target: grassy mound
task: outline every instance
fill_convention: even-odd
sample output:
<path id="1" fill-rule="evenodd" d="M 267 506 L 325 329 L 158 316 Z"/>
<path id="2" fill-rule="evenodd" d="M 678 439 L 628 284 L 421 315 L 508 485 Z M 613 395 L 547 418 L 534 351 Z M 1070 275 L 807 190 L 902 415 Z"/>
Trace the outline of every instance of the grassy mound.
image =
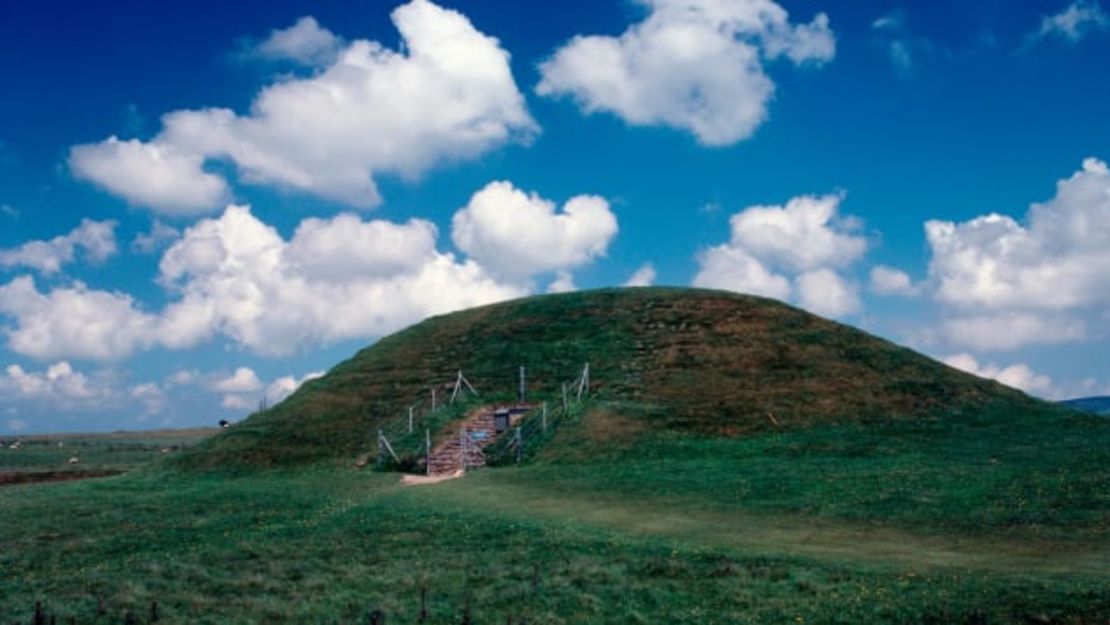
<path id="1" fill-rule="evenodd" d="M 735 437 L 771 430 L 795 430 L 837 424 L 865 424 L 959 418 L 988 411 L 1045 410 L 1045 404 L 1007 387 L 971 376 L 859 330 L 821 318 L 773 300 L 715 291 L 669 288 L 606 289 L 535 297 L 434 317 L 381 340 L 306 385 L 281 404 L 253 416 L 183 456 L 182 464 L 193 467 L 273 467 L 353 457 L 372 448 L 375 429 L 397 427 L 406 419 L 409 405 L 426 414 L 433 386 L 443 402 L 460 367 L 487 402 L 513 396 L 519 365 L 527 367 L 530 394 L 555 400 L 562 384 L 575 378 L 584 363 L 590 362 L 593 397 L 611 407 L 612 423 L 623 423 L 620 412 L 635 411 L 637 431 Z"/>

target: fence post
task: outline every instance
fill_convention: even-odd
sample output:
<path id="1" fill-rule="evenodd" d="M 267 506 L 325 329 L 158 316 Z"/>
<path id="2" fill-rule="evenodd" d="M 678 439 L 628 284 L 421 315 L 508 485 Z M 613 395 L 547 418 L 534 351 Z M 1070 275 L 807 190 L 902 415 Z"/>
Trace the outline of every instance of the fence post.
<path id="1" fill-rule="evenodd" d="M 542 415 L 541 419 L 542 425 L 542 430 L 546 435 L 547 429 L 547 405 L 546 401 L 542 403 Z"/>
<path id="2" fill-rule="evenodd" d="M 522 404 L 525 400 L 526 396 L 526 372 L 524 366 L 519 366 L 519 388 L 518 392 L 519 396 L 519 400 Z"/>
<path id="3" fill-rule="evenodd" d="M 567 413 L 568 409 L 567 384 L 564 382 L 562 385 L 562 395 L 564 415 Z"/>
<path id="4" fill-rule="evenodd" d="M 430 437 L 430 429 L 426 429 L 426 439 L 425 443 L 426 447 L 426 474 L 431 476 L 431 471 L 432 469 L 430 459 L 431 446 Z"/>
<path id="5" fill-rule="evenodd" d="M 413 431 L 413 413 L 414 409 L 411 405 L 408 410 L 408 432 L 410 435 Z"/>
<path id="6" fill-rule="evenodd" d="M 433 413 L 436 409 L 436 391 L 434 387 L 431 390 L 431 410 Z"/>
<path id="7" fill-rule="evenodd" d="M 523 448 L 522 447 L 523 444 L 521 430 L 520 426 L 518 425 L 515 431 L 516 455 L 516 463 L 520 464 L 522 457 Z"/>
<path id="8" fill-rule="evenodd" d="M 380 428 L 378 431 L 377 445 L 378 449 L 377 460 L 377 465 L 379 469 L 383 466 L 384 462 L 384 447 L 382 441 L 383 432 Z"/>

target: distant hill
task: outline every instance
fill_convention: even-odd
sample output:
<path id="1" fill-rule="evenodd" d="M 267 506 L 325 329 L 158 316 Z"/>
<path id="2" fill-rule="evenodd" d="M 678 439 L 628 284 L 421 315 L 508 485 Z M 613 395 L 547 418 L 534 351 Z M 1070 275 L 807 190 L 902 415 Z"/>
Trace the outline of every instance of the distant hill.
<path id="1" fill-rule="evenodd" d="M 230 428 L 182 457 L 189 466 L 275 466 L 351 458 L 372 448 L 375 429 L 403 424 L 409 405 L 425 412 L 435 385 L 442 403 L 459 368 L 488 402 L 513 397 L 519 366 L 526 366 L 531 396 L 557 400 L 561 383 L 574 379 L 586 361 L 591 364 L 592 398 L 649 408 L 648 428 L 663 433 L 737 437 L 777 428 L 796 429 L 829 424 L 887 422 L 896 420 L 957 419 L 990 408 L 1012 409 L 1042 408 L 1048 405 L 1005 386 L 967 374 L 885 340 L 770 299 L 716 291 L 675 288 L 634 288 L 590 291 L 532 297 L 434 317 L 381 340 L 331 369 L 326 376 L 309 382 L 287 400 Z"/>
<path id="2" fill-rule="evenodd" d="M 1110 414 L 1110 396 L 1097 396 L 1072 399 L 1059 402 L 1062 405 L 1074 409 L 1099 414 Z"/>

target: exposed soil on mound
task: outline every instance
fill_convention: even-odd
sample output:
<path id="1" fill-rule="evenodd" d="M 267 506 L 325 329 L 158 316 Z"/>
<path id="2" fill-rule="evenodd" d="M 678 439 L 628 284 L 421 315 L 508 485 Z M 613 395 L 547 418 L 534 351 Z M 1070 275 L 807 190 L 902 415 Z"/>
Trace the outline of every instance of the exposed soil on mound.
<path id="1" fill-rule="evenodd" d="M 80 470 L 76 471 L 49 471 L 27 472 L 0 472 L 0 487 L 42 482 L 65 481 L 88 479 L 115 476 L 123 473 L 123 471 L 115 470 Z"/>

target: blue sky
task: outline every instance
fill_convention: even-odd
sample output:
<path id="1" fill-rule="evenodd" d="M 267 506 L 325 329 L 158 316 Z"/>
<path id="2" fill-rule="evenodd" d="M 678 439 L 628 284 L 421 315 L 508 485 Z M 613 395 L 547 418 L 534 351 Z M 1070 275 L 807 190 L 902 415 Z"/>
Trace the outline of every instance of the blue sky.
<path id="1" fill-rule="evenodd" d="M 0 433 L 204 425 L 247 414 L 264 395 L 271 403 L 368 343 L 428 315 L 531 293 L 626 284 L 700 285 L 768 295 L 873 332 L 957 366 L 1052 399 L 1110 392 L 1106 328 L 1110 315 L 1110 96 L 1110 13 L 1099 1 L 889 3 L 856 1 L 672 0 L 524 3 L 414 0 L 408 3 L 136 3 L 0 2 L 0 289 Z"/>

